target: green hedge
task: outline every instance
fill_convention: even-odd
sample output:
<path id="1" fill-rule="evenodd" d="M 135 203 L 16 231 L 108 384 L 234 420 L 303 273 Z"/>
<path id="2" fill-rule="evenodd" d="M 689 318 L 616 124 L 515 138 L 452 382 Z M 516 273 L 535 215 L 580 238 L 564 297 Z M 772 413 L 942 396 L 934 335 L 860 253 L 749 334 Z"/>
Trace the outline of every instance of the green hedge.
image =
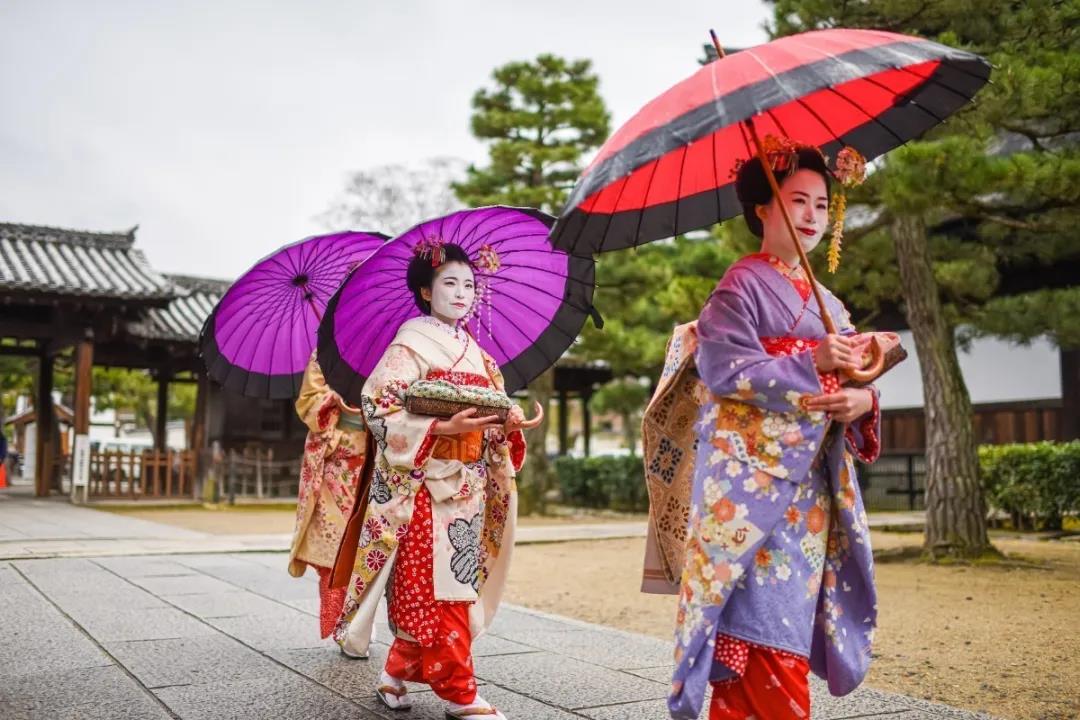
<path id="1" fill-rule="evenodd" d="M 564 457 L 556 458 L 555 469 L 562 502 L 576 507 L 601 508 L 629 512 L 644 512 L 648 510 L 648 497 L 641 457 L 632 456 L 599 456 L 587 458 Z"/>
<path id="2" fill-rule="evenodd" d="M 979 447 L 979 453 L 983 484 L 991 508 L 1009 513 L 1016 529 L 1061 529 L 1063 517 L 1080 511 L 1080 440 L 1066 443 L 1042 442 L 1038 443 L 989 446 Z"/>

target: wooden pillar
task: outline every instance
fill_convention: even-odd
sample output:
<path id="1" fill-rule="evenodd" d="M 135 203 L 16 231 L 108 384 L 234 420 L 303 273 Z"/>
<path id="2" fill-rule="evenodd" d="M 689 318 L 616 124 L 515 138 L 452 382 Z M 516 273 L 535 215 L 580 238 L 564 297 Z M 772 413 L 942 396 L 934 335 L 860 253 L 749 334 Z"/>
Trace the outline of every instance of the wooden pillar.
<path id="1" fill-rule="evenodd" d="M 52 397 L 54 374 L 54 359 L 47 346 L 42 348 L 38 360 L 38 378 L 35 404 L 36 420 L 35 443 L 36 441 L 35 493 L 37 497 L 49 497 L 54 469 L 53 455 L 55 451 L 56 443 L 53 433 L 53 406 Z"/>
<path id="2" fill-rule="evenodd" d="M 584 456 L 591 457 L 591 412 L 589 406 L 592 393 L 591 389 L 582 390 L 582 405 Z"/>
<path id="3" fill-rule="evenodd" d="M 76 344 L 75 351 L 75 392 L 74 415 L 74 431 L 76 435 L 89 433 L 90 402 L 92 391 L 92 378 L 93 344 L 92 340 L 85 340 Z"/>
<path id="4" fill-rule="evenodd" d="M 208 408 L 209 380 L 205 372 L 199 372 L 197 378 L 197 390 L 194 415 L 189 442 L 189 448 L 196 452 L 197 458 L 207 443 L 207 428 L 206 419 Z"/>
<path id="5" fill-rule="evenodd" d="M 213 460 L 204 456 L 204 450 L 207 445 L 207 419 L 209 404 L 209 379 L 205 371 L 200 370 L 197 374 L 197 390 L 194 414 L 189 441 L 189 448 L 192 452 L 192 477 L 191 482 L 193 497 L 198 500 L 204 478 L 204 473 L 209 470 Z"/>
<path id="6" fill-rule="evenodd" d="M 558 411 L 559 415 L 558 420 L 559 454 L 561 457 L 567 455 L 569 448 L 568 407 L 568 392 L 564 389 L 558 390 Z"/>
<path id="7" fill-rule="evenodd" d="M 155 445 L 155 449 L 163 451 L 166 449 L 166 427 L 167 421 L 169 376 L 164 372 L 160 372 L 158 376 Z"/>

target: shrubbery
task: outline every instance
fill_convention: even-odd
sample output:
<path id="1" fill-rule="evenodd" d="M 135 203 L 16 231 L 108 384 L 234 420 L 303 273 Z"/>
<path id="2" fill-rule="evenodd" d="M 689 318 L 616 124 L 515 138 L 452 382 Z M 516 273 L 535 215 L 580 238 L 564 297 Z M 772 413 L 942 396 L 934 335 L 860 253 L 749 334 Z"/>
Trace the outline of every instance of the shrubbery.
<path id="1" fill-rule="evenodd" d="M 600 456 L 585 458 L 564 457 L 556 459 L 555 467 L 562 503 L 579 507 L 600 508 L 629 512 L 644 512 L 648 510 L 648 497 L 641 456 Z"/>
<path id="2" fill-rule="evenodd" d="M 1066 515 L 1080 511 L 1080 440 L 1066 443 L 1042 442 L 1038 443 L 988 446 L 979 447 L 982 480 L 990 508 L 1003 511 L 1011 515 L 1013 526 L 1018 529 L 1061 529 L 1063 519 Z"/>

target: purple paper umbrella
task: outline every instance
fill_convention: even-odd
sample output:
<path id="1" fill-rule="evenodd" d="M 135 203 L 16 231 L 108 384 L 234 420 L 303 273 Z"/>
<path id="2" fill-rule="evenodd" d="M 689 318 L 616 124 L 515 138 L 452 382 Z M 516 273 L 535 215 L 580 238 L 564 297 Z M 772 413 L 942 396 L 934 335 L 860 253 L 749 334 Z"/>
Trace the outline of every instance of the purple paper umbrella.
<path id="1" fill-rule="evenodd" d="M 404 321 L 422 314 L 406 282 L 406 272 L 418 243 L 436 241 L 459 245 L 476 264 L 478 283 L 490 287 L 490 302 L 483 302 L 467 326 L 482 348 L 491 354 L 502 370 L 508 392 L 515 392 L 552 365 L 573 342 L 590 314 L 598 325 L 602 322 L 592 305 L 595 271 L 593 258 L 570 255 L 551 246 L 547 236 L 555 218 L 533 209 L 496 206 L 461 211 L 422 223 L 382 246 L 348 279 L 330 301 L 319 331 L 318 354 L 327 382 L 348 401 L 359 406 L 362 386 Z M 499 268 L 493 272 L 483 270 L 484 259 L 493 257 L 491 251 L 498 257 Z"/>
<path id="2" fill-rule="evenodd" d="M 209 376 L 223 386 L 246 396 L 270 399 L 285 399 L 297 396 L 305 368 L 315 345 L 318 326 L 329 300 L 352 270 L 387 241 L 388 236 L 380 233 L 350 231 L 313 237 L 285 246 L 259 261 L 236 281 L 222 297 L 205 323 L 200 335 L 200 348 Z"/>

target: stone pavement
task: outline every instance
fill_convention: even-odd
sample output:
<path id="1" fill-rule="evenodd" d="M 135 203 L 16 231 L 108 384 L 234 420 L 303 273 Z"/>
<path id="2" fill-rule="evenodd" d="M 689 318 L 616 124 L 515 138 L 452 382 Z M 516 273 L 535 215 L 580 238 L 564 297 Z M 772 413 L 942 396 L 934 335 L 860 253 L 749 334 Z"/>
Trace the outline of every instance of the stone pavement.
<path id="1" fill-rule="evenodd" d="M 287 576 L 282 553 L 40 559 L 0 563 L 0 716 L 6 720 L 128 718 L 349 718 L 401 718 L 435 720 L 443 717 L 439 700 L 421 686 L 416 686 L 416 706 L 407 716 L 380 709 L 372 694 L 377 672 L 385 656 L 389 628 L 379 625 L 371 661 L 345 659 L 330 642 L 318 639 L 316 584 L 311 574 L 299 580 Z M 514 720 L 551 720 L 641 720 L 666 718 L 664 699 L 670 674 L 671 647 L 667 642 L 506 605 L 491 630 L 475 644 L 481 692 Z M 864 689 L 844 698 L 832 698 L 815 682 L 814 718 L 886 718 L 904 720 L 979 717 L 906 697 Z"/>
<path id="2" fill-rule="evenodd" d="M 387 649 L 388 627 L 379 625 L 371 661 L 345 659 L 332 643 L 318 639 L 316 582 L 312 574 L 296 580 L 285 572 L 286 556 L 280 552 L 192 552 L 208 535 L 73 506 L 61 500 L 37 500 L 0 493 L 0 550 L 17 559 L 0 561 L 0 716 L 3 720 L 138 718 L 320 718 L 437 720 L 443 717 L 439 700 L 417 685 L 413 711 L 396 715 L 375 703 L 372 690 Z M 667 718 L 664 701 L 670 676 L 671 648 L 669 642 L 505 605 L 490 632 L 476 642 L 477 672 L 485 695 L 514 720 L 642 720 Z M 982 716 L 866 688 L 844 698 L 832 698 L 814 681 L 814 718 L 974 719 Z M 187 554 L 117 554 L 154 548 L 183 547 Z M 41 551 L 51 546 L 54 554 L 80 557 L 43 557 Z M 11 552 L 18 547 L 38 550 L 30 555 Z"/>

